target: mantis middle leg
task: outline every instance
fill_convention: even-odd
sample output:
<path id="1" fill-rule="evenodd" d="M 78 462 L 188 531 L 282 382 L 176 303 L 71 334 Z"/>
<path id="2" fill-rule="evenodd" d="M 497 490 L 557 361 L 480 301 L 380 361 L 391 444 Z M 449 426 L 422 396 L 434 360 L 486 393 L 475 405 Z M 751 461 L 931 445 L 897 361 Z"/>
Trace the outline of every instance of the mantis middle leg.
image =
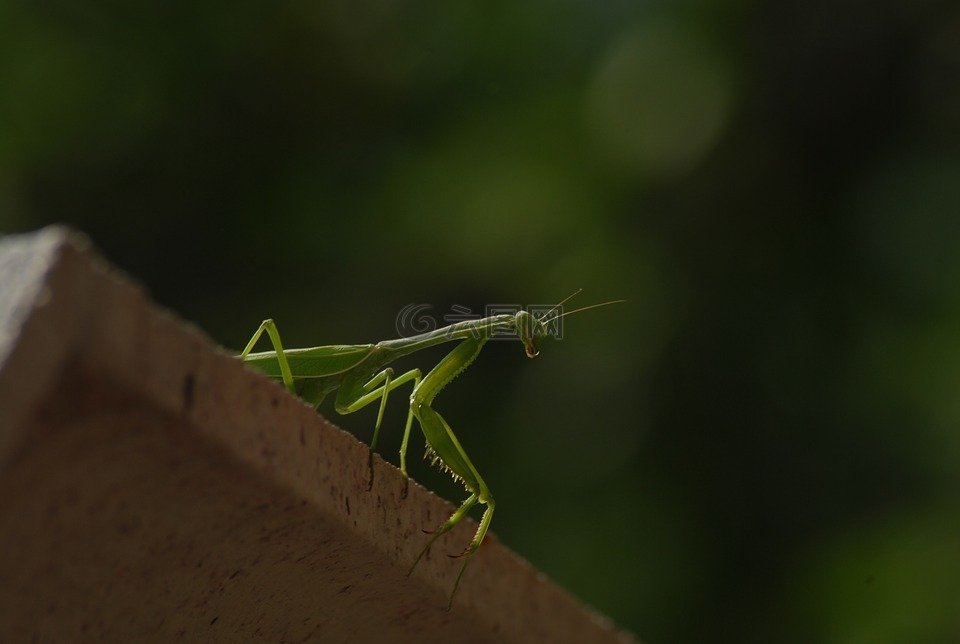
<path id="1" fill-rule="evenodd" d="M 358 387 L 359 382 L 344 382 L 338 393 L 335 409 L 342 415 L 352 413 L 380 399 L 381 403 L 370 448 L 371 486 L 372 484 L 372 455 L 376 447 L 388 395 L 394 389 L 412 380 L 416 390 L 422 378 L 420 369 L 413 369 L 393 378 L 394 369 L 387 367 L 372 378 Z M 411 407 L 407 417 L 400 452 L 400 468 L 403 475 L 408 478 L 406 463 L 406 453 L 414 415 Z"/>

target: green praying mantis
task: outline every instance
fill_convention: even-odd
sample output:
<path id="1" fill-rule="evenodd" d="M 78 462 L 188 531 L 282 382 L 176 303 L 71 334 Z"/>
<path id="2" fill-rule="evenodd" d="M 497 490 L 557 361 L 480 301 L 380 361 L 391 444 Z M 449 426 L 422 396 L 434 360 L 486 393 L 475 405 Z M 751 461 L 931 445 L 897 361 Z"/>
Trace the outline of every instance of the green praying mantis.
<path id="1" fill-rule="evenodd" d="M 470 559 L 482 542 L 490 526 L 495 506 L 493 495 L 445 419 L 433 409 L 432 403 L 440 391 L 471 364 L 492 336 L 509 334 L 518 336 L 529 358 L 537 357 L 543 340 L 556 336 L 555 321 L 574 313 L 624 301 L 617 300 L 585 307 L 564 313 L 556 313 L 578 290 L 539 318 L 526 310 L 460 322 L 417 335 L 372 344 L 319 346 L 312 348 L 284 350 L 275 322 L 269 318 L 261 324 L 239 357 L 268 376 L 280 380 L 289 391 L 317 408 L 330 392 L 337 390 L 335 409 L 341 415 L 352 413 L 378 401 L 380 405 L 370 449 L 371 486 L 372 482 L 372 461 L 389 392 L 411 381 L 413 386 L 400 452 L 400 470 L 407 477 L 406 456 L 413 419 L 417 419 L 426 439 L 428 457 L 464 485 L 470 497 L 436 530 L 411 566 L 410 572 L 440 537 L 459 523 L 477 503 L 487 505 L 475 535 L 464 551 L 454 557 L 464 559 L 450 595 L 449 609 Z M 387 365 L 398 359 L 429 347 L 448 342 L 460 343 L 425 376 L 415 368 L 398 375 Z M 273 351 L 250 353 L 265 331 L 273 346 Z"/>

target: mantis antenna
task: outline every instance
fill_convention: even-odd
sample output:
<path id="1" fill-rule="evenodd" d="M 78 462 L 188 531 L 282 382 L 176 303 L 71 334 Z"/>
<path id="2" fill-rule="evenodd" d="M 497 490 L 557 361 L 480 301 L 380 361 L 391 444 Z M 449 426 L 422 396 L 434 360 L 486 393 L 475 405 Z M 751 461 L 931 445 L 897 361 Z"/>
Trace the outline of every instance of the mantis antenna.
<path id="1" fill-rule="evenodd" d="M 622 299 L 621 299 L 611 301 L 590 305 L 562 313 L 553 317 L 548 320 L 542 320 L 544 324 L 546 324 L 562 318 L 572 314 L 582 312 L 588 310 L 606 306 L 618 303 L 624 303 L 628 300 Z M 562 304 L 562 302 L 555 307 L 554 310 Z M 567 300 L 571 298 L 568 297 Z"/>
<path id="2" fill-rule="evenodd" d="M 581 292 L 582 292 L 583 288 L 579 288 L 568 296 L 562 300 L 556 305 L 544 314 L 540 321 L 543 322 L 548 316 L 559 308 L 565 303 Z"/>

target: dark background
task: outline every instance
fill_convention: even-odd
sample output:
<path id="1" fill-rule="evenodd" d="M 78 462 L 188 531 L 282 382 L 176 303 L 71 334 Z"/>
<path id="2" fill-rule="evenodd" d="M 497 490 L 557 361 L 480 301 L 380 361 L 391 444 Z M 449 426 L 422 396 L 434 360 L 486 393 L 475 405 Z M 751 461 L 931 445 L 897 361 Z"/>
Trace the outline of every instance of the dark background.
<path id="1" fill-rule="evenodd" d="M 398 316 L 410 304 L 440 324 L 455 304 L 482 315 L 487 305 L 545 305 L 583 288 L 570 306 L 626 297 L 628 303 L 569 317 L 562 337 L 530 362 L 518 343 L 494 342 L 436 401 L 498 498 L 494 530 L 506 544 L 572 592 L 650 642 L 959 642 L 960 632 L 960 3 L 936 0 L 604 2 L 401 2 L 98 2 L 0 0 L 0 231 L 19 232 L 62 221 L 84 230 L 107 257 L 145 283 L 157 299 L 231 349 L 241 348 L 264 317 L 275 317 L 288 347 L 376 341 L 398 336 Z M 419 437 L 414 442 L 414 477 L 456 502 L 463 491 L 419 462 Z M 404 413 L 401 395 L 393 397 L 382 451 L 395 460 Z M 369 441 L 376 410 L 341 418 L 334 420 Z M 431 367 L 443 352 L 419 354 L 403 366 Z"/>

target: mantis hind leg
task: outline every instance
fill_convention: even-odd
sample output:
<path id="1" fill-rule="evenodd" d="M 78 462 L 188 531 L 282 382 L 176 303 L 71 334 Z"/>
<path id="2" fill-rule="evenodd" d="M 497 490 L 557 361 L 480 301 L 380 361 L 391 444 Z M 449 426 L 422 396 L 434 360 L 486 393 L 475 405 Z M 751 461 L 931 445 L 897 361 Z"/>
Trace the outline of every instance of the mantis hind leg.
<path id="1" fill-rule="evenodd" d="M 272 319 L 266 319 L 261 324 L 239 356 L 241 360 L 247 356 L 265 331 L 266 331 L 277 355 L 277 357 L 280 368 L 282 380 L 284 385 L 292 394 L 297 395 L 293 380 L 292 373 L 285 352 L 284 352 L 277 327 Z"/>

